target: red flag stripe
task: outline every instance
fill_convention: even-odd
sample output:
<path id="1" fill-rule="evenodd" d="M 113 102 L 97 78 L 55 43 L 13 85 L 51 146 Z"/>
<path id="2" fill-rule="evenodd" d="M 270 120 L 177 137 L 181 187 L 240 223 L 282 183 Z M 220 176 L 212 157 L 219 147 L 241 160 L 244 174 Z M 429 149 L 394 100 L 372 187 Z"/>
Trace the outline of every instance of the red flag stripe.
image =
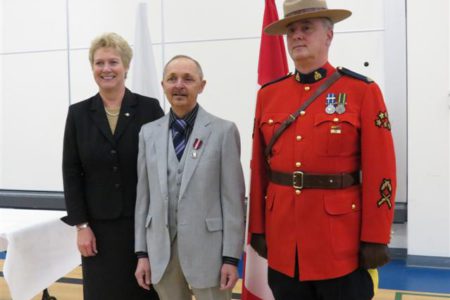
<path id="1" fill-rule="evenodd" d="M 265 8 L 264 15 L 261 38 L 259 59 L 258 68 L 258 84 L 262 85 L 287 74 L 288 70 L 288 66 L 286 56 L 286 52 L 283 37 L 281 36 L 272 36 L 268 35 L 263 31 L 266 26 L 278 20 L 278 15 L 276 6 L 274 0 L 265 0 Z"/>

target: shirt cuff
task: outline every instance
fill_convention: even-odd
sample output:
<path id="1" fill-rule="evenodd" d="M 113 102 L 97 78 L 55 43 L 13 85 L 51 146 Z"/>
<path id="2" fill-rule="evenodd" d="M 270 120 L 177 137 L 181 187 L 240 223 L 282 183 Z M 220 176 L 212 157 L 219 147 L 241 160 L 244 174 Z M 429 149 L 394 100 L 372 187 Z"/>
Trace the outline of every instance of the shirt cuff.
<path id="1" fill-rule="evenodd" d="M 223 256 L 222 258 L 223 264 L 230 264 L 236 266 L 238 266 L 239 260 L 239 259 L 233 257 Z"/>
<path id="2" fill-rule="evenodd" d="M 146 252 L 140 251 L 135 253 L 138 259 L 141 258 L 148 258 L 148 253 Z"/>

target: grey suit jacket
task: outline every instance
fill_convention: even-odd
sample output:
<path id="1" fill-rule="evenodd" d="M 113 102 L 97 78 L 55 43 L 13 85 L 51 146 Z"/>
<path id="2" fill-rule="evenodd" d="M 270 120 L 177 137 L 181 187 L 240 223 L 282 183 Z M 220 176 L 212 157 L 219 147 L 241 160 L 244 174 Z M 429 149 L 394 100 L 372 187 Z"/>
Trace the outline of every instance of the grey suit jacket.
<path id="1" fill-rule="evenodd" d="M 206 288 L 219 285 L 220 271 L 223 256 L 240 258 L 243 249 L 244 235 L 244 181 L 240 158 L 240 140 L 238 130 L 234 123 L 213 116 L 200 107 L 191 136 L 186 147 L 186 158 L 178 202 L 177 231 L 178 250 L 181 267 L 189 284 L 196 288 Z M 171 249 L 168 218 L 168 186 L 167 173 L 167 146 L 173 147 L 168 128 L 169 117 L 167 113 L 163 118 L 145 125 L 141 128 L 139 140 L 137 198 L 135 220 L 135 250 L 148 252 L 150 260 L 152 283 L 158 283 L 165 271 L 169 261 Z M 197 150 L 192 149 L 195 139 L 202 141 L 201 147 Z"/>

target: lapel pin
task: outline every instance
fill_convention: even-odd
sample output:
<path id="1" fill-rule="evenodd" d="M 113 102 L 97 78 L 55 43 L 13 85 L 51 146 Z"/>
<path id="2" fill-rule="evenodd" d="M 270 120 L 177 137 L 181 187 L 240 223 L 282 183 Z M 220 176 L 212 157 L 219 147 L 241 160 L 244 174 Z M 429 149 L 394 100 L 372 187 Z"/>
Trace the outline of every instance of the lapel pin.
<path id="1" fill-rule="evenodd" d="M 126 112 L 124 115 L 127 117 L 131 116 L 130 115 L 130 113 Z"/>

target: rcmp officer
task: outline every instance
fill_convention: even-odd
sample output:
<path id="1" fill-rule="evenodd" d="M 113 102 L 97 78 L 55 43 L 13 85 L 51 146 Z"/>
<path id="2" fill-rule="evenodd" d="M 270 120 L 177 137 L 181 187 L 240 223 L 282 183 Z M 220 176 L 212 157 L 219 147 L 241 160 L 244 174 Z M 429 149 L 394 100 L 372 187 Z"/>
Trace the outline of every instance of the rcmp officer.
<path id="1" fill-rule="evenodd" d="M 289 53 L 295 64 L 296 73 L 279 79 L 262 87 L 258 94 L 255 119 L 251 167 L 250 207 L 249 229 L 252 247 L 262 256 L 267 257 L 269 266 L 268 275 L 269 284 L 276 299 L 366 300 L 373 297 L 373 283 L 366 269 L 380 267 L 389 261 L 387 245 L 389 241 L 394 208 L 394 198 L 396 187 L 395 158 L 390 124 L 382 94 L 377 84 L 365 77 L 343 68 L 335 68 L 328 61 L 328 52 L 333 36 L 333 24 L 351 16 L 350 10 L 328 9 L 325 0 L 284 0 L 285 17 L 265 28 L 266 33 L 274 35 L 286 34 Z"/>

